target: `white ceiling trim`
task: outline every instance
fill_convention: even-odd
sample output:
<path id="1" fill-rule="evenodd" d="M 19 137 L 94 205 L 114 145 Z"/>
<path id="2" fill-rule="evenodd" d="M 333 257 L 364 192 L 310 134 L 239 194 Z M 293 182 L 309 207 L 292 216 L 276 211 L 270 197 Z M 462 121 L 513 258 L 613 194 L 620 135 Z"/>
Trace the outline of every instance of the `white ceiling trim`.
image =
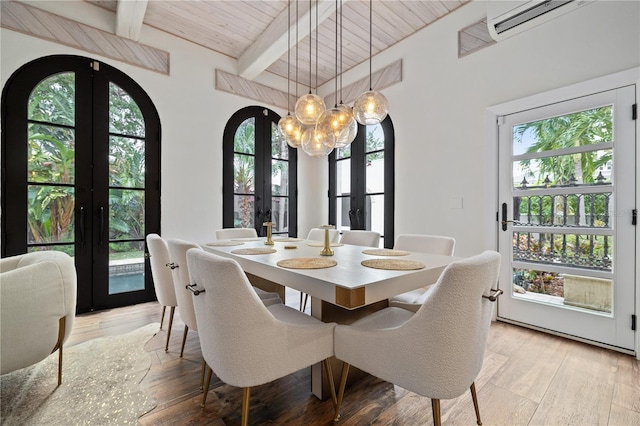
<path id="1" fill-rule="evenodd" d="M 218 90 L 261 102 L 267 105 L 279 107 L 288 111 L 290 105 L 295 104 L 295 97 L 284 92 L 244 78 L 216 69 L 215 72 L 215 84 L 216 90 Z"/>
<path id="2" fill-rule="evenodd" d="M 136 41 L 138 41 L 147 7 L 148 0 L 117 0 L 116 23 L 116 35 Z"/>
<path id="3" fill-rule="evenodd" d="M 288 8 L 285 8 L 248 49 L 238 58 L 237 71 L 239 76 L 251 80 L 255 78 L 285 54 L 288 49 Z M 301 40 L 308 36 L 311 31 L 315 30 L 316 26 L 320 24 L 335 13 L 336 9 L 335 0 L 318 0 L 309 10 L 307 1 L 299 2 L 299 13 L 303 13 L 298 20 L 298 36 L 296 40 L 295 30 L 296 25 L 295 18 L 295 1 L 291 9 L 292 19 L 291 25 L 293 41 L 292 47 Z M 315 22 L 316 7 L 318 11 L 318 23 Z M 310 29 L 309 22 L 310 13 L 312 17 L 312 23 Z M 349 0 L 342 0 L 343 5 Z"/>

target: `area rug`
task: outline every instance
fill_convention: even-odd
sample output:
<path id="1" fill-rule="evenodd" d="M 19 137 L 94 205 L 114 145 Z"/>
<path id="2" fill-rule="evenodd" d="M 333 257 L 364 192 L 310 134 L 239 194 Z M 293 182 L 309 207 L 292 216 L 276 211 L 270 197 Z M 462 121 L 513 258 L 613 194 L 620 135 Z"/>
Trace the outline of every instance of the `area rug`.
<path id="1" fill-rule="evenodd" d="M 57 352 L 38 364 L 1 376 L 0 415 L 2 425 L 116 425 L 137 424 L 137 419 L 154 408 L 156 404 L 141 392 L 139 385 L 151 366 L 151 357 L 144 349 L 144 345 L 159 329 L 158 323 L 148 325 L 126 334 L 99 338 L 65 348 L 63 358 L 63 380 L 61 386 L 57 387 Z"/>

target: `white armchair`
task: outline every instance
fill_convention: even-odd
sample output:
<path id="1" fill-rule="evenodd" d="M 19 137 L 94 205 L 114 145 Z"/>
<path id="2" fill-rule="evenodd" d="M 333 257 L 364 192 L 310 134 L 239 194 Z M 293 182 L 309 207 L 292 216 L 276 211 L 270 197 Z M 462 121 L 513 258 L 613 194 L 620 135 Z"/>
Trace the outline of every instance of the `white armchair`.
<path id="1" fill-rule="evenodd" d="M 399 308 L 389 307 L 368 316 L 348 326 L 338 325 L 335 329 L 335 356 L 345 362 L 339 390 L 336 411 L 337 421 L 349 365 L 353 365 L 375 376 L 423 396 L 431 398 L 435 425 L 440 425 L 440 399 L 456 398 L 470 387 L 478 423 L 481 424 L 474 382 L 482 366 L 486 343 L 492 315 L 492 303 L 502 291 L 495 289 L 499 271 L 500 255 L 493 251 L 486 251 L 479 255 L 449 264 L 433 288 L 421 308 L 415 313 Z"/>
<path id="2" fill-rule="evenodd" d="M 58 384 L 62 383 L 62 370 L 63 344 L 70 335 L 75 317 L 77 292 L 77 281 L 74 260 L 65 253 L 57 251 L 42 251 L 0 259 L 1 343 L 1 375 L 39 362 L 55 351 L 59 350 L 58 377 Z"/>
<path id="3" fill-rule="evenodd" d="M 242 413 L 242 424 L 246 425 L 248 421 L 250 388 L 278 379 L 301 369 L 322 361 L 328 376 L 334 402 L 335 396 L 328 358 L 333 356 L 333 331 L 336 323 L 326 323 L 281 304 L 265 306 L 253 290 L 242 269 L 236 261 L 198 250 L 191 249 L 186 254 L 191 277 L 194 283 L 194 306 L 199 328 L 199 334 L 202 352 L 209 369 L 207 375 L 202 405 L 205 406 L 209 383 L 213 370 L 219 379 L 230 385 L 243 388 Z"/>

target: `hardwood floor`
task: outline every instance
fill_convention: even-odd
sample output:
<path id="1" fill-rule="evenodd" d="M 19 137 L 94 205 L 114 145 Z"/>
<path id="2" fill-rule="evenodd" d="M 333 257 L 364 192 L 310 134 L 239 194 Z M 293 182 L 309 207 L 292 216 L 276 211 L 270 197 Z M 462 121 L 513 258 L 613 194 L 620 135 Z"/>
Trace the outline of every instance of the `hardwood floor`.
<path id="1" fill-rule="evenodd" d="M 483 424 L 518 425 L 640 425 L 640 361 L 630 356 L 508 324 L 492 323 L 482 370 L 475 381 Z M 183 359 L 179 355 L 184 326 L 176 310 L 168 353 L 164 351 L 168 314 L 163 328 L 144 346 L 152 358 L 151 369 L 141 383 L 142 390 L 158 404 L 156 408 L 140 418 L 141 425 L 232 425 L 240 423 L 241 390 L 224 384 L 214 376 L 204 411 L 200 406 L 202 395 L 199 386 L 202 361 L 197 333 L 189 332 Z M 341 425 L 433 425 L 430 400 L 373 377 L 367 377 L 346 390 L 343 404 Z M 321 402 L 311 394 L 309 368 L 271 383 L 254 388 L 251 393 L 250 424 L 331 425 L 333 409 L 330 401 Z M 78 316 L 67 346 L 98 337 L 124 333 L 149 323 L 160 321 L 161 308 L 156 302 Z M 466 393 L 455 400 L 442 400 L 442 420 L 444 425 L 475 425 L 475 416 L 470 394 Z M 297 308 L 299 295 L 287 292 L 287 301 Z"/>

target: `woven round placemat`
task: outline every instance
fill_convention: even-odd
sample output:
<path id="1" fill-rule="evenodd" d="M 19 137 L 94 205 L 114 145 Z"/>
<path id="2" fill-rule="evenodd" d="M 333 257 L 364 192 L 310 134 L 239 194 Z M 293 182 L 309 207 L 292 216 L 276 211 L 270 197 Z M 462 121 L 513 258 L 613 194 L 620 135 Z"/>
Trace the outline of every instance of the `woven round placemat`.
<path id="1" fill-rule="evenodd" d="M 410 254 L 410 252 L 402 250 L 386 249 L 367 249 L 362 251 L 363 254 L 373 255 L 386 256 L 405 256 Z"/>
<path id="2" fill-rule="evenodd" d="M 361 264 L 364 266 L 377 269 L 390 270 L 415 270 L 422 269 L 426 266 L 422 263 L 417 261 L 412 260 L 394 259 L 370 259 L 361 261 Z"/>
<path id="3" fill-rule="evenodd" d="M 243 242 L 235 241 L 215 241 L 205 244 L 208 246 L 234 246 L 241 245 L 245 244 Z"/>
<path id="4" fill-rule="evenodd" d="M 259 241 L 262 239 L 258 237 L 246 237 L 244 238 L 236 238 L 230 240 L 232 241 Z"/>
<path id="5" fill-rule="evenodd" d="M 301 238 L 287 237 L 281 237 L 279 238 L 273 238 L 273 241 L 276 242 L 295 242 L 302 241 L 302 239 Z"/>
<path id="6" fill-rule="evenodd" d="M 337 265 L 337 262 L 335 260 L 324 258 L 294 258 L 282 260 L 277 262 L 277 266 L 294 269 L 319 269 L 332 267 Z"/>
<path id="7" fill-rule="evenodd" d="M 270 248 L 247 248 L 243 249 L 236 249 L 231 251 L 231 253 L 235 254 L 250 255 L 269 254 L 278 252 L 277 251 L 277 250 Z"/>
<path id="8" fill-rule="evenodd" d="M 324 247 L 324 243 L 322 242 L 311 242 L 306 244 L 309 246 L 314 247 Z M 344 246 L 344 244 L 338 243 L 330 243 L 330 246 L 333 247 L 339 247 Z"/>

